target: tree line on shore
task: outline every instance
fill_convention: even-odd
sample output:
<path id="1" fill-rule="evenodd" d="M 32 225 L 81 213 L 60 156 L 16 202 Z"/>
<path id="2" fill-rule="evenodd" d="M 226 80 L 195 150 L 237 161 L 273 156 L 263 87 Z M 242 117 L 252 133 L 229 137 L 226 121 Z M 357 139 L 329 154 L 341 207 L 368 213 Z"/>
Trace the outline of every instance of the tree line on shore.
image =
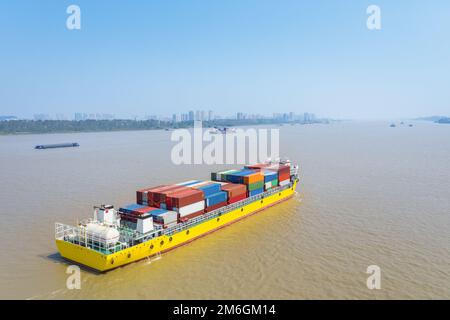
<path id="1" fill-rule="evenodd" d="M 68 120 L 22 120 L 0 121 L 0 134 L 50 133 L 81 132 L 120 131 L 143 130 L 169 129 L 188 128 L 193 126 L 193 121 L 187 121 L 177 122 L 154 120 L 118 120 L 84 120 L 80 121 Z M 233 126 L 271 124 L 281 124 L 287 122 L 282 120 L 272 119 L 247 119 L 243 120 L 231 119 L 219 119 L 221 120 L 207 121 L 203 121 L 203 127 L 209 127 L 222 126 L 226 127 Z M 323 122 L 323 120 L 318 120 L 314 122 Z"/>

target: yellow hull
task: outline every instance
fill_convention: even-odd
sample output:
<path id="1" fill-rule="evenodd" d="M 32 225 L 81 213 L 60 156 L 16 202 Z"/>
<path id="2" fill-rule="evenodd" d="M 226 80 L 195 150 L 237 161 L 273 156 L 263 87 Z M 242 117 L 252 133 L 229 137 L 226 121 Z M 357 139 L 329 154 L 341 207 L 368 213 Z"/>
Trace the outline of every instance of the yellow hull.
<path id="1" fill-rule="evenodd" d="M 293 187 L 267 197 L 260 201 L 255 202 L 229 212 L 216 219 L 213 219 L 174 234 L 171 236 L 163 235 L 142 243 L 111 254 L 103 254 L 97 251 L 61 240 L 56 240 L 57 247 L 62 257 L 102 272 L 110 270 L 154 255 L 166 252 L 179 246 L 183 245 L 233 223 L 280 202 L 288 199 L 293 196 L 296 188 L 297 182 L 295 182 Z"/>

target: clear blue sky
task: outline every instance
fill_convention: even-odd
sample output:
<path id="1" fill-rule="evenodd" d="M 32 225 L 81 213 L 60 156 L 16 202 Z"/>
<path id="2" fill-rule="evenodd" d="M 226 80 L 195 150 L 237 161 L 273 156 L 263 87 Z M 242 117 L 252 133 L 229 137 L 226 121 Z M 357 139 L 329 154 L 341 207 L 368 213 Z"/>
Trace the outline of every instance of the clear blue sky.
<path id="1" fill-rule="evenodd" d="M 338 0 L 307 1 L 295 0 L 194 0 L 110 1 L 16 0 L 0 2 L 0 115 L 10 114 L 29 118 L 35 113 L 62 113 L 72 116 L 74 112 L 112 113 L 121 116 L 183 112 L 192 109 L 211 109 L 220 114 L 231 114 L 238 111 L 267 114 L 284 111 L 307 112 L 338 118 L 389 118 L 439 114 L 450 115 L 450 0 L 425 1 L 403 0 L 390 1 Z M 366 27 L 366 8 L 371 4 L 380 5 L 382 15 L 382 31 L 369 31 Z M 71 31 L 66 28 L 66 7 L 75 3 L 81 7 L 81 30 Z"/>

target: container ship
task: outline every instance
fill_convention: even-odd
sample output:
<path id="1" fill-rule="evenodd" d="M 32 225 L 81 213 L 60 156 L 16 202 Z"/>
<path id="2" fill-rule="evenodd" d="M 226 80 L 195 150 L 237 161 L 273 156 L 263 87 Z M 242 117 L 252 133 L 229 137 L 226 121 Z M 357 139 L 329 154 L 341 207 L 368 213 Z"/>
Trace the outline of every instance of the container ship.
<path id="1" fill-rule="evenodd" d="M 55 236 L 57 249 L 63 258 L 98 271 L 103 272 L 140 260 L 154 257 L 206 235 L 290 198 L 294 195 L 299 179 L 297 165 L 292 165 L 289 160 L 243 166 L 242 169 L 212 172 L 210 181 L 195 180 L 141 189 L 136 192 L 136 203 L 123 206 L 117 209 L 110 205 L 95 206 L 93 217 L 80 221 L 75 227 L 60 223 L 55 223 Z"/>

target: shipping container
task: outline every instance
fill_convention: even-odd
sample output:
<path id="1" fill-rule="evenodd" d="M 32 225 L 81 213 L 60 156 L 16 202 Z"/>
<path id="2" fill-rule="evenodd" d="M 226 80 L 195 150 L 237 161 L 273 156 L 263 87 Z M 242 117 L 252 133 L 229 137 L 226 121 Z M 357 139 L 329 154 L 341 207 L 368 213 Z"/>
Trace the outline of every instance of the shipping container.
<path id="1" fill-rule="evenodd" d="M 227 180 L 226 178 L 228 174 L 232 174 L 233 173 L 238 172 L 238 170 L 227 170 L 219 172 L 216 173 L 212 172 L 211 175 L 211 180 L 216 181 L 221 181 L 226 182 Z"/>
<path id="2" fill-rule="evenodd" d="M 276 180 L 269 181 L 264 184 L 265 191 L 266 190 L 267 190 L 273 187 L 279 186 L 278 185 L 278 179 L 274 179 Z"/>
<path id="3" fill-rule="evenodd" d="M 255 172 L 253 170 L 253 173 L 245 174 L 244 177 L 244 184 L 248 185 L 259 182 L 264 182 L 264 176 L 261 171 Z"/>
<path id="4" fill-rule="evenodd" d="M 270 164 L 255 164 L 253 165 L 246 165 L 245 168 L 248 169 L 262 169 L 270 166 Z"/>
<path id="5" fill-rule="evenodd" d="M 227 196 L 227 192 L 223 191 L 220 191 L 207 197 L 206 198 L 206 207 L 212 206 L 218 203 L 222 202 L 226 202 L 228 197 Z"/>
<path id="6" fill-rule="evenodd" d="M 260 194 L 264 192 L 264 188 L 259 188 L 261 189 L 256 189 L 252 191 L 249 191 L 249 197 L 250 197 Z"/>
<path id="7" fill-rule="evenodd" d="M 136 194 L 137 198 L 137 202 L 138 204 L 147 205 L 148 203 L 150 206 L 148 199 L 148 191 L 155 189 L 162 188 L 168 185 L 160 185 L 160 186 L 149 188 L 142 189 L 137 191 Z"/>
<path id="8" fill-rule="evenodd" d="M 208 182 L 202 185 L 193 187 L 194 188 L 199 190 L 203 192 L 205 198 L 211 195 L 221 191 L 221 185 L 217 183 L 210 183 Z"/>
<path id="9" fill-rule="evenodd" d="M 279 184 L 280 186 L 284 186 L 289 184 L 290 182 L 290 180 L 283 180 L 285 181 L 280 181 Z"/>
<path id="10" fill-rule="evenodd" d="M 248 191 L 252 191 L 258 189 L 264 188 L 264 181 L 261 180 L 261 181 L 253 183 L 248 185 Z"/>
<path id="11" fill-rule="evenodd" d="M 245 193 L 235 196 L 231 198 L 229 198 L 228 203 L 229 204 L 230 204 L 243 200 L 247 198 L 247 196 L 246 191 Z"/>
<path id="12" fill-rule="evenodd" d="M 166 225 L 177 221 L 178 213 L 174 211 L 167 210 L 161 209 L 157 209 L 149 213 L 153 216 L 154 221 Z"/>
<path id="13" fill-rule="evenodd" d="M 204 215 L 204 210 L 199 210 L 201 211 L 194 212 L 190 214 L 188 214 L 183 216 L 179 215 L 178 221 L 181 222 L 186 222 L 191 219 L 202 215 L 203 213 Z"/>
<path id="14" fill-rule="evenodd" d="M 206 201 L 202 200 L 201 201 L 185 206 L 178 208 L 175 207 L 171 210 L 178 212 L 181 218 L 182 217 L 195 213 L 199 211 L 203 211 L 205 207 L 205 202 Z"/>
<path id="15" fill-rule="evenodd" d="M 188 190 L 192 190 L 191 188 L 183 186 L 179 186 L 173 185 L 171 186 L 162 190 L 152 191 L 149 192 L 149 199 L 151 196 L 152 200 L 154 206 L 159 206 L 159 203 L 166 203 L 167 207 L 171 208 L 171 204 L 166 201 L 166 199 L 167 195 L 172 194 L 176 192 L 186 191 Z"/>
<path id="16" fill-rule="evenodd" d="M 190 186 L 195 184 L 201 182 L 200 180 L 189 180 L 191 181 L 187 181 L 175 184 L 178 186 L 187 186 L 191 187 Z"/>
<path id="17" fill-rule="evenodd" d="M 244 194 L 246 194 L 247 188 L 247 186 L 243 184 L 238 184 L 228 183 L 226 184 L 221 186 L 221 190 L 224 191 L 226 191 L 228 194 L 228 199 Z"/>
<path id="18" fill-rule="evenodd" d="M 148 206 L 136 204 L 132 204 L 120 208 L 119 211 L 123 213 L 133 214 L 137 215 L 141 215 L 145 213 L 149 212 L 156 209 L 156 208 Z"/>
<path id="19" fill-rule="evenodd" d="M 193 189 L 189 188 L 188 190 L 184 190 L 178 191 L 171 193 L 167 196 L 167 200 L 166 204 L 168 209 L 176 208 L 180 208 L 200 201 L 203 201 L 204 197 L 203 192 L 200 190 Z"/>
<path id="20" fill-rule="evenodd" d="M 224 202 L 217 203 L 217 204 L 206 207 L 204 211 L 206 212 L 210 212 L 218 209 L 227 205 L 228 204 L 227 201 L 222 201 Z"/>
<path id="21" fill-rule="evenodd" d="M 264 177 L 264 181 L 265 183 L 273 180 L 278 179 L 278 173 L 275 171 L 268 170 L 264 170 L 263 173 Z"/>

